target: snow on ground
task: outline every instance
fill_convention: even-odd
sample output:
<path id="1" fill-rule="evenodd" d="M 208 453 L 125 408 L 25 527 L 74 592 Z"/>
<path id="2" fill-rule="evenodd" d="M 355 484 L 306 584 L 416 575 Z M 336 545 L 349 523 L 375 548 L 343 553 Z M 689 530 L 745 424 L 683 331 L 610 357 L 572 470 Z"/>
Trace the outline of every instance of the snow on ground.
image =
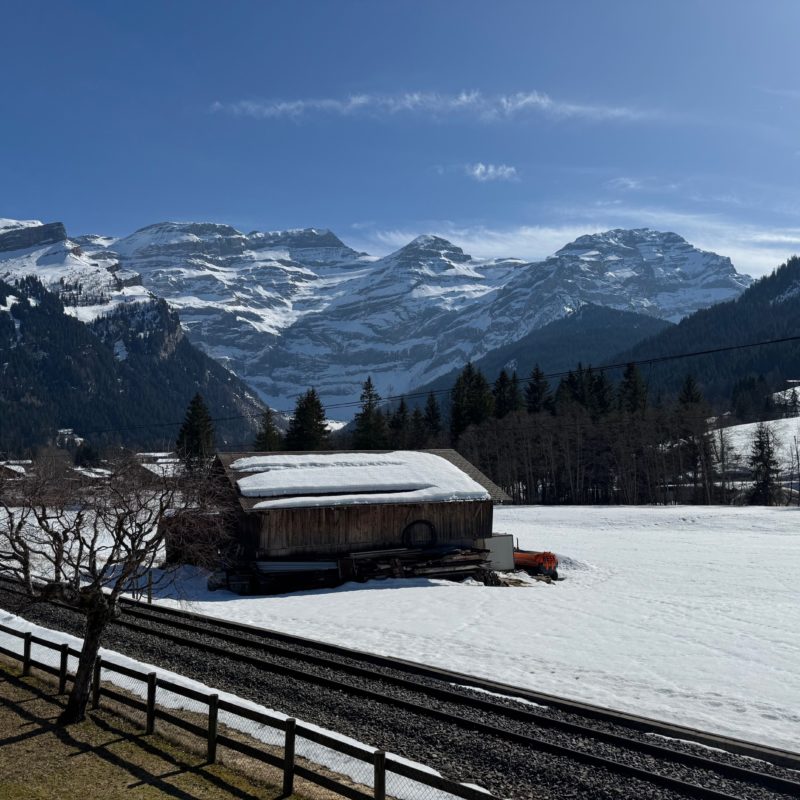
<path id="1" fill-rule="evenodd" d="M 670 506 L 664 507 L 497 507 L 494 530 L 515 534 L 523 548 L 552 550 L 560 554 L 563 582 L 520 588 L 497 588 L 420 579 L 380 581 L 272 597 L 246 598 L 222 591 L 206 592 L 199 578 L 179 589 L 193 610 L 356 648 L 492 678 L 499 681 L 798 751 L 800 746 L 800 508 Z"/>
<path id="2" fill-rule="evenodd" d="M 770 421 L 765 423 L 775 436 L 775 454 L 782 472 L 789 473 L 792 469 L 792 465 L 797 459 L 797 453 L 800 446 L 800 417 L 786 417 Z M 747 469 L 752 449 L 753 440 L 758 427 L 762 423 L 755 422 L 727 427 L 723 429 L 728 439 L 729 445 L 743 467 Z"/>

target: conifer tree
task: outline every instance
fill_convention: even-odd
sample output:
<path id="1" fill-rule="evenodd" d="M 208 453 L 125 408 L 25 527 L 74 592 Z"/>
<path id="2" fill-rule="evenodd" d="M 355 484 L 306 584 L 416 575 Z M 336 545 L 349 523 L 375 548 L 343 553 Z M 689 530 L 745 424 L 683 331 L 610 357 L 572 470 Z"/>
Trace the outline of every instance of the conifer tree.
<path id="1" fill-rule="evenodd" d="M 427 427 L 425 417 L 419 407 L 415 407 L 411 417 L 409 428 L 409 436 L 408 447 L 415 450 L 423 449 L 426 445 L 428 437 Z"/>
<path id="2" fill-rule="evenodd" d="M 496 418 L 501 419 L 515 409 L 514 387 L 511 379 L 505 369 L 502 369 L 493 387 L 494 405 L 494 414 Z"/>
<path id="3" fill-rule="evenodd" d="M 409 422 L 408 408 L 404 397 L 401 397 L 398 407 L 392 414 L 389 420 L 389 426 L 391 446 L 402 450 L 408 446 Z"/>
<path id="4" fill-rule="evenodd" d="M 634 415 L 640 415 L 645 412 L 647 401 L 647 393 L 646 386 L 636 365 L 631 363 L 626 366 L 618 391 L 618 405 L 620 410 L 627 414 Z"/>
<path id="5" fill-rule="evenodd" d="M 380 397 L 369 376 L 363 385 L 360 398 L 361 408 L 354 418 L 353 446 L 360 449 L 381 449 L 386 447 L 387 441 L 386 419 L 379 407 Z"/>
<path id="6" fill-rule="evenodd" d="M 752 471 L 753 481 L 753 486 L 749 496 L 749 502 L 754 505 L 774 505 L 780 502 L 782 491 L 778 481 L 779 467 L 775 452 L 775 444 L 773 431 L 762 421 L 757 427 L 752 442 L 749 463 Z"/>
<path id="7" fill-rule="evenodd" d="M 189 469 L 200 468 L 206 464 L 213 454 L 214 450 L 214 426 L 208 408 L 199 392 L 191 400 L 187 409 L 186 415 L 176 441 L 176 449 L 180 457 Z"/>
<path id="8" fill-rule="evenodd" d="M 267 406 L 264 411 L 262 417 L 259 430 L 256 436 L 253 447 L 255 451 L 262 452 L 267 452 L 276 451 L 282 449 L 282 437 L 274 421 L 274 412 Z"/>
<path id="9" fill-rule="evenodd" d="M 442 431 L 441 414 L 439 405 L 432 390 L 427 397 L 424 415 L 425 426 L 429 437 L 435 437 Z"/>
<path id="10" fill-rule="evenodd" d="M 525 402 L 528 413 L 534 414 L 549 410 L 552 406 L 552 398 L 550 392 L 549 384 L 543 372 L 537 363 L 532 372 L 530 378 L 525 389 Z"/>
<path id="11" fill-rule="evenodd" d="M 294 415 L 289 425 L 285 439 L 285 446 L 287 450 L 311 451 L 325 449 L 328 443 L 329 434 L 324 407 L 315 389 L 311 388 L 297 399 Z"/>
<path id="12" fill-rule="evenodd" d="M 479 425 L 492 415 L 494 406 L 494 399 L 488 383 L 481 371 L 468 362 L 456 381 L 451 392 L 451 417 L 450 431 L 453 442 L 471 425 Z"/>
<path id="13" fill-rule="evenodd" d="M 687 374 L 681 388 L 678 399 L 681 406 L 687 406 L 693 404 L 699 404 L 703 402 L 703 396 L 694 378 L 691 374 Z"/>

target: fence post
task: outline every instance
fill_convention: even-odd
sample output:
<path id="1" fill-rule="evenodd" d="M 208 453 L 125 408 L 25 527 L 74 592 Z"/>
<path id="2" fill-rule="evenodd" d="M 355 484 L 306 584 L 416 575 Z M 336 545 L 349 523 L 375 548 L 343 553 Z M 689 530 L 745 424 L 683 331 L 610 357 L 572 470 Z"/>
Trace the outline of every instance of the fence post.
<path id="1" fill-rule="evenodd" d="M 100 702 L 102 658 L 98 655 L 95 660 L 93 673 L 92 696 L 92 705 L 93 709 L 99 708 Z"/>
<path id="2" fill-rule="evenodd" d="M 386 753 L 381 750 L 376 750 L 374 754 L 374 796 L 375 800 L 385 800 L 386 794 Z"/>
<path id="3" fill-rule="evenodd" d="M 148 570 L 147 583 L 147 603 L 152 605 L 152 593 L 153 583 L 152 570 Z"/>
<path id="4" fill-rule="evenodd" d="M 207 759 L 207 764 L 214 764 L 216 760 L 217 740 L 218 714 L 218 704 L 219 698 L 218 694 L 211 694 L 208 699 L 209 704 L 208 721 L 208 736 Z"/>
<path id="5" fill-rule="evenodd" d="M 68 668 L 69 646 L 67 643 L 62 643 L 60 647 L 60 657 L 59 684 L 58 693 L 63 695 L 66 691 L 67 673 Z"/>
<path id="6" fill-rule="evenodd" d="M 151 734 L 154 732 L 155 720 L 155 706 L 157 682 L 157 674 L 153 672 L 147 675 L 147 701 L 146 734 Z"/>
<path id="7" fill-rule="evenodd" d="M 24 641 L 23 656 L 23 668 L 22 675 L 27 677 L 30 673 L 31 665 L 31 644 L 32 632 L 25 632 L 23 637 Z"/>
<path id="8" fill-rule="evenodd" d="M 296 733 L 296 720 L 293 718 L 288 718 L 285 722 L 284 768 L 283 783 L 283 796 L 288 797 L 293 794 L 294 778 L 295 745 Z"/>

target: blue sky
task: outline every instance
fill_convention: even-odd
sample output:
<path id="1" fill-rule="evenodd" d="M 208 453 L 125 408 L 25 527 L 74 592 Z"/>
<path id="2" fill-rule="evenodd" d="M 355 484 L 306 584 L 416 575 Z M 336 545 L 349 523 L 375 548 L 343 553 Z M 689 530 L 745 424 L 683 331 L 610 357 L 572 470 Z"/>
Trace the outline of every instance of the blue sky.
<path id="1" fill-rule="evenodd" d="M 276 2 L 121 2 L 5 0 L 0 25 L 0 65 L 4 79 L 0 109 L 0 216 L 64 221 L 72 233 L 122 234 L 163 219 L 225 221 L 243 230 L 314 226 L 331 228 L 349 244 L 380 255 L 422 232 L 440 233 L 477 255 L 543 257 L 582 233 L 619 226 L 674 230 L 699 245 L 731 256 L 739 270 L 762 275 L 800 247 L 800 76 L 796 57 L 800 2 L 723 0 L 514 2 L 347 0 Z"/>

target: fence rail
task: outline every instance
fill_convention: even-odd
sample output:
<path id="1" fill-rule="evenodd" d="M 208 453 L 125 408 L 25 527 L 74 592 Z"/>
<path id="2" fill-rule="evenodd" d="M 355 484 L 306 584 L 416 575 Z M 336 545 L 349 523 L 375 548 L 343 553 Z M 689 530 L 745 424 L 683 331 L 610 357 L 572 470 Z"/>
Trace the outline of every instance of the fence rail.
<path id="1" fill-rule="evenodd" d="M 298 777 L 350 800 L 385 800 L 387 796 L 413 800 L 430 800 L 444 795 L 462 800 L 492 800 L 492 795 L 480 789 L 456 782 L 386 755 L 383 751 L 350 743 L 296 721 L 249 708 L 229 700 L 222 699 L 214 692 L 207 693 L 176 683 L 155 673 L 126 666 L 98 656 L 94 666 L 91 697 L 92 708 L 99 708 L 104 698 L 144 713 L 146 733 L 154 733 L 158 719 L 206 740 L 208 764 L 216 761 L 218 747 L 224 747 L 282 770 L 284 797 L 294 792 L 294 778 Z M 0 654 L 22 662 L 22 675 L 29 675 L 32 667 L 58 677 L 59 693 L 63 693 L 74 678 L 69 659 L 78 659 L 81 652 L 65 644 L 0 624 L 0 632 L 22 640 L 21 652 L 0 645 Z M 365 768 L 360 780 L 349 779 L 362 789 L 331 777 L 337 770 L 321 764 L 325 772 L 318 771 L 313 760 L 304 754 L 298 764 L 298 738 L 361 763 Z M 276 739 L 270 750 L 264 749 L 264 742 L 251 736 L 261 747 L 218 731 L 221 711 L 275 731 Z M 207 720 L 205 726 L 190 721 L 168 710 L 158 700 L 161 691 L 189 700 Z M 102 678 L 114 673 L 142 684 L 142 696 L 138 698 L 136 690 L 125 693 L 112 688 Z M 33 646 L 55 651 L 57 665 L 33 658 Z M 416 791 L 408 786 L 409 781 L 419 787 Z"/>

